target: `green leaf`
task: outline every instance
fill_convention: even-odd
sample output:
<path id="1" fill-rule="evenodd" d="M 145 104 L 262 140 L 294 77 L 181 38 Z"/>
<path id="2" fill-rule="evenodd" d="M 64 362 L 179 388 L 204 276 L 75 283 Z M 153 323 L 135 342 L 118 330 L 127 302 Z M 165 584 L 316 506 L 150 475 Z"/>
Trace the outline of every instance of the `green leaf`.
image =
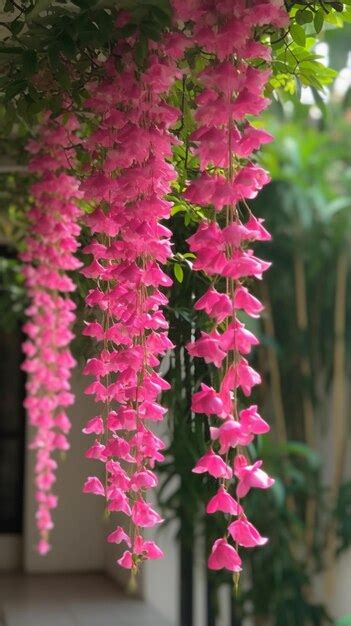
<path id="1" fill-rule="evenodd" d="M 41 100 L 41 96 L 37 90 L 32 84 L 28 84 L 28 91 L 29 95 L 34 102 L 40 101 Z"/>
<path id="2" fill-rule="evenodd" d="M 100 31 L 102 32 L 106 40 L 113 33 L 115 26 L 114 28 L 113 20 L 110 14 L 105 11 L 100 11 L 102 12 L 99 12 L 96 18 L 96 22 Z"/>
<path id="3" fill-rule="evenodd" d="M 306 41 L 306 35 L 304 29 L 298 24 L 292 24 L 290 28 L 290 34 L 293 40 L 299 45 L 303 47 L 305 47 Z"/>
<path id="4" fill-rule="evenodd" d="M 58 70 L 63 67 L 62 66 L 60 59 L 60 51 L 57 45 L 55 44 L 48 47 L 48 55 L 49 61 L 51 65 L 54 70 Z"/>
<path id="5" fill-rule="evenodd" d="M 182 205 L 180 204 L 172 206 L 171 215 L 174 216 L 178 213 L 181 212 L 186 211 L 186 208 Z"/>
<path id="6" fill-rule="evenodd" d="M 181 283 L 183 282 L 184 274 L 183 270 L 180 264 L 175 264 L 173 269 L 174 273 L 175 276 L 178 282 Z"/>
<path id="7" fill-rule="evenodd" d="M 23 80 L 17 80 L 10 84 L 6 91 L 5 96 L 5 102 L 9 101 L 10 100 L 23 91 L 27 86 L 27 81 Z"/>
<path id="8" fill-rule="evenodd" d="M 285 488 L 283 482 L 279 479 L 281 478 L 276 478 L 274 483 L 271 489 L 272 494 L 275 499 L 276 503 L 279 508 L 281 508 L 284 506 L 285 498 Z"/>
<path id="9" fill-rule="evenodd" d="M 63 53 L 64 53 L 64 55 L 70 59 L 74 58 L 77 52 L 75 43 L 71 37 L 66 33 L 63 33 L 59 40 L 58 41 L 58 45 L 60 45 Z"/>
<path id="10" fill-rule="evenodd" d="M 301 9 L 297 11 L 296 16 L 296 22 L 301 25 L 312 22 L 313 20 L 313 13 L 310 11 L 305 9 L 301 10 Z"/>
<path id="11" fill-rule="evenodd" d="M 308 447 L 305 443 L 297 441 L 289 441 L 286 445 L 286 449 L 289 454 L 298 455 L 296 456 L 304 457 L 311 467 L 317 469 L 320 465 L 320 458 L 317 452 Z"/>
<path id="12" fill-rule="evenodd" d="M 14 20 L 9 26 L 13 35 L 17 36 L 21 31 L 23 29 L 25 22 L 22 20 Z"/>
<path id="13" fill-rule="evenodd" d="M 47 101 L 45 100 L 39 100 L 41 101 L 32 102 L 32 103 L 28 105 L 28 111 L 31 113 L 36 115 L 37 114 L 47 108 Z"/>
<path id="14" fill-rule="evenodd" d="M 142 35 L 141 35 L 135 47 L 135 58 L 136 62 L 139 67 L 142 66 L 146 58 L 148 50 L 148 42 L 146 37 Z"/>
<path id="15" fill-rule="evenodd" d="M 322 30 L 324 22 L 324 11 L 321 9 L 317 11 L 314 18 L 314 24 L 315 32 L 318 33 Z"/>
<path id="16" fill-rule="evenodd" d="M 168 14 L 170 16 L 172 15 L 172 11 L 171 6 L 169 0 L 144 0 L 142 4 L 144 5 L 142 6 L 148 6 L 151 8 L 157 8 L 164 13 Z"/>
<path id="17" fill-rule="evenodd" d="M 24 75 L 27 76 L 31 76 L 36 73 L 37 69 L 37 55 L 35 51 L 33 50 L 26 50 L 23 52 L 22 59 L 23 63 L 22 67 Z"/>

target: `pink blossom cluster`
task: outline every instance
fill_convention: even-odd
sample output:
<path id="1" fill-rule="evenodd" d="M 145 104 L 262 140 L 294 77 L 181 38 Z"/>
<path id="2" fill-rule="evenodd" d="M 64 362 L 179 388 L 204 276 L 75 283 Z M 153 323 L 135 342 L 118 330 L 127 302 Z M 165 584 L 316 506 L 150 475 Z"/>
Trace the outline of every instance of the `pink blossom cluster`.
<path id="1" fill-rule="evenodd" d="M 25 406 L 30 424 L 37 430 L 30 447 L 36 451 L 35 476 L 35 495 L 37 503 L 36 522 L 40 537 L 37 547 L 39 554 L 45 554 L 50 550 L 49 535 L 53 527 L 52 511 L 57 505 L 57 497 L 53 492 L 53 486 L 56 480 L 57 461 L 54 457 L 57 451 L 65 451 L 69 448 L 68 435 L 71 425 L 66 410 L 75 401 L 70 386 L 71 369 L 76 365 L 69 346 L 73 337 L 72 326 L 75 319 L 75 305 L 69 295 L 76 288 L 68 272 L 81 266 L 75 256 L 80 230 L 77 221 L 81 213 L 76 203 L 80 195 L 78 180 L 65 172 L 74 156 L 73 142 L 78 125 L 75 117 L 70 115 L 52 121 L 48 113 L 38 131 L 37 139 L 28 141 L 27 149 L 31 156 L 29 169 L 38 178 L 31 187 L 33 202 L 28 213 L 28 233 L 21 259 L 24 263 L 23 272 L 25 277 L 30 303 L 26 311 L 28 319 L 23 328 L 27 338 L 22 347 L 26 357 L 22 367 L 27 374 Z"/>
<path id="2" fill-rule="evenodd" d="M 253 242 L 270 240 L 270 236 L 260 219 L 254 218 L 246 201 L 255 198 L 263 186 L 269 182 L 269 174 L 253 161 L 253 153 L 272 138 L 268 133 L 252 125 L 249 118 L 260 114 L 270 103 L 264 95 L 264 89 L 270 75 L 270 49 L 259 40 L 265 27 L 274 26 L 279 28 L 287 25 L 288 18 L 282 3 L 271 0 L 234 1 L 196 0 L 173 0 L 177 17 L 184 22 L 194 41 L 209 57 L 209 61 L 198 77 L 201 92 L 196 99 L 195 119 L 197 126 L 191 137 L 193 152 L 198 156 L 200 172 L 187 186 L 185 196 L 190 203 L 206 208 L 209 217 L 201 222 L 196 233 L 188 239 L 190 250 L 196 255 L 193 270 L 205 272 L 212 284 L 195 305 L 196 310 L 205 311 L 211 321 L 211 328 L 187 346 L 190 356 L 200 358 L 220 369 L 221 381 L 218 390 L 203 384 L 192 400 L 192 411 L 207 415 L 213 424 L 210 429 L 211 444 L 207 452 L 198 460 L 193 471 L 198 474 L 207 473 L 220 481 L 218 490 L 207 506 L 207 513 L 223 512 L 228 518 L 226 534 L 215 541 L 208 562 L 209 568 L 216 570 L 224 568 L 236 573 L 241 571 L 240 547 L 255 547 L 267 542 L 247 518 L 240 500 L 254 487 L 267 490 L 274 482 L 262 468 L 262 461 L 251 462 L 243 449 L 253 441 L 255 435 L 266 433 L 270 428 L 259 414 L 254 404 L 240 410 L 238 391 L 249 397 L 253 387 L 261 382 L 260 374 L 250 366 L 247 357 L 259 339 L 243 324 L 241 312 L 256 319 L 264 307 L 250 291 L 246 285 L 254 279 L 261 279 L 270 264 L 255 256 L 252 246 Z M 229 492 L 235 483 L 236 498 Z"/>
<path id="3" fill-rule="evenodd" d="M 169 218 L 172 204 L 164 198 L 177 174 L 169 162 L 175 140 L 169 129 L 178 120 L 179 112 L 165 101 L 164 97 L 179 74 L 175 61 L 183 51 L 182 39 L 169 34 L 161 43 L 151 45 L 146 68 L 141 71 L 135 65 L 132 39 L 121 43 L 105 66 L 105 77 L 90 87 L 90 97 L 87 104 L 99 117 L 99 123 L 87 141 L 86 146 L 93 167 L 82 186 L 86 198 L 94 202 L 96 209 L 85 219 L 94 237 L 84 251 L 93 259 L 81 272 L 94 283 L 86 298 L 86 305 L 92 309 L 93 318 L 86 323 L 84 333 L 99 342 L 98 352 L 86 362 L 84 373 L 95 378 L 86 390 L 100 405 L 100 413 L 88 421 L 83 432 L 94 436 L 94 441 L 86 453 L 87 457 L 102 462 L 105 467 L 105 482 L 97 476 L 87 477 L 83 490 L 106 498 L 108 511 L 123 514 L 125 521 L 108 536 L 108 542 L 125 544 L 126 549 L 118 560 L 119 565 L 135 573 L 144 560 L 162 558 L 162 552 L 155 542 L 144 540 L 143 531 L 163 521 L 148 501 L 147 492 L 157 485 L 158 480 L 153 470 L 156 462 L 163 460 L 164 442 L 154 433 L 153 426 L 162 420 L 167 410 L 157 401 L 162 391 L 170 387 L 158 372 L 161 359 L 172 346 L 167 334 L 168 324 L 161 309 L 168 303 L 162 289 L 171 287 L 172 281 L 162 268 L 171 255 L 170 232 L 160 221 Z"/>

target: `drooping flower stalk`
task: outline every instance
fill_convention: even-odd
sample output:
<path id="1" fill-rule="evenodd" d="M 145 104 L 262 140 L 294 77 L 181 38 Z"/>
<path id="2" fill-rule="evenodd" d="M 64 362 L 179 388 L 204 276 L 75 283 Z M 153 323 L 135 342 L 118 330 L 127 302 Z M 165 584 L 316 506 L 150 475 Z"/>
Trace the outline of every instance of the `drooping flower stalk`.
<path id="1" fill-rule="evenodd" d="M 70 166 L 75 153 L 72 146 L 78 121 L 71 114 L 53 121 L 48 113 L 37 132 L 37 139 L 28 141 L 27 149 L 31 156 L 29 169 L 38 178 L 31 188 L 33 203 L 28 213 L 28 234 L 25 241 L 25 250 L 21 255 L 30 304 L 26 311 L 28 319 L 23 328 L 27 338 L 22 347 L 26 357 L 22 367 L 27 373 L 25 405 L 30 425 L 36 428 L 36 434 L 29 447 L 36 450 L 35 483 L 37 507 L 36 522 L 40 537 L 37 547 L 40 554 L 45 554 L 50 550 L 49 535 L 53 527 L 51 510 L 57 506 L 57 497 L 53 492 L 53 486 L 56 480 L 57 461 L 54 457 L 56 451 L 66 451 L 69 447 L 68 435 L 71 425 L 66 410 L 75 401 L 70 386 L 71 369 L 76 365 L 69 346 L 73 337 L 72 327 L 75 317 L 75 305 L 69 295 L 76 287 L 67 273 L 81 266 L 74 255 L 78 246 L 77 240 L 80 230 L 77 221 L 81 213 L 76 201 L 80 196 L 78 180 L 65 172 Z"/>
<path id="2" fill-rule="evenodd" d="M 170 231 L 159 221 L 169 218 L 172 204 L 164 199 L 176 175 L 173 166 L 168 162 L 175 139 L 168 129 L 178 120 L 178 111 L 167 104 L 163 98 L 178 75 L 176 58 L 183 50 L 170 34 L 160 43 L 151 45 L 146 69 L 139 71 L 134 60 L 133 39 L 120 43 L 106 65 L 104 78 L 90 87 L 90 97 L 87 104 L 99 117 L 99 123 L 86 145 L 94 167 L 82 187 L 86 198 L 95 203 L 95 211 L 86 219 L 94 240 L 83 250 L 94 259 L 81 273 L 97 282 L 86 298 L 87 305 L 93 309 L 94 319 L 86 324 L 84 333 L 98 341 L 100 347 L 95 357 L 88 360 L 84 372 L 96 379 L 86 390 L 101 406 L 100 414 L 88 422 L 83 432 L 97 436 L 86 454 L 90 458 L 102 461 L 105 466 L 105 484 L 96 476 L 88 477 L 83 490 L 106 497 L 108 511 L 122 513 L 127 517 L 123 528 L 119 525 L 108 537 L 109 542 L 126 544 L 127 548 L 118 562 L 121 566 L 136 572 L 143 561 L 162 557 L 162 552 L 155 542 L 144 540 L 143 530 L 162 522 L 161 516 L 148 503 L 147 491 L 157 485 L 157 478 L 153 470 L 156 462 L 163 460 L 162 449 L 166 446 L 153 431 L 151 425 L 162 420 L 166 411 L 158 402 L 158 395 L 170 386 L 157 372 L 161 357 L 173 346 L 167 336 L 168 325 L 161 308 L 167 304 L 167 297 L 159 290 L 173 283 L 160 267 L 171 256 Z M 120 67 L 116 71 L 116 59 Z"/>
<path id="3" fill-rule="evenodd" d="M 227 517 L 228 524 L 225 535 L 215 541 L 208 562 L 209 568 L 217 570 L 225 568 L 235 573 L 236 582 L 241 568 L 239 548 L 263 545 L 268 539 L 262 537 L 246 517 L 241 500 L 254 486 L 265 490 L 275 482 L 261 469 L 262 461 L 250 462 L 244 448 L 252 442 L 255 435 L 266 433 L 270 427 L 260 416 L 255 405 L 240 409 L 239 391 L 248 397 L 253 387 L 261 382 L 260 376 L 249 364 L 246 357 L 259 340 L 245 326 L 240 317 L 243 311 L 249 316 L 258 317 L 264 306 L 247 290 L 253 279 L 260 279 L 270 264 L 256 257 L 251 246 L 254 241 L 264 241 L 270 238 L 261 220 L 254 217 L 247 204 L 269 180 L 268 174 L 252 160 L 254 151 L 273 138 L 268 133 L 251 125 L 248 118 L 259 115 L 270 102 L 263 94 L 270 75 L 270 48 L 261 42 L 263 30 L 268 26 L 285 27 L 289 19 L 282 3 L 271 0 L 233 1 L 197 0 L 173 0 L 178 19 L 188 24 L 194 41 L 209 57 L 209 62 L 198 78 L 202 90 L 196 101 L 195 117 L 197 128 L 190 138 L 194 146 L 193 150 L 199 159 L 200 175 L 189 183 L 184 195 L 189 202 L 206 208 L 213 216 L 202 221 L 196 233 L 188 239 L 190 250 L 196 254 L 193 270 L 205 272 L 211 279 L 211 286 L 195 305 L 195 309 L 205 311 L 212 320 L 212 328 L 187 346 L 190 356 L 202 358 L 219 369 L 220 385 L 218 390 L 203 384 L 193 397 L 192 408 L 194 412 L 207 414 L 211 421 L 211 447 L 193 468 L 195 473 L 208 473 L 220 481 L 217 493 L 207 505 L 207 514 L 222 511 Z M 236 498 L 229 492 L 236 483 Z"/>

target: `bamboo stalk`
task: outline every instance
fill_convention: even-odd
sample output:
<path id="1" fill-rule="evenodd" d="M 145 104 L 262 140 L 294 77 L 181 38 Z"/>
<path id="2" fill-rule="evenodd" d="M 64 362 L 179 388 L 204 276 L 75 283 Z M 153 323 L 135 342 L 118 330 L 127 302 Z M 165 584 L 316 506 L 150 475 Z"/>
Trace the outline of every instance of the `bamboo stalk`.
<path id="1" fill-rule="evenodd" d="M 294 259 L 295 289 L 297 328 L 302 333 L 306 333 L 308 329 L 308 312 L 307 307 L 306 284 L 305 269 L 303 260 L 301 255 L 295 254 Z M 303 397 L 305 436 L 307 444 L 312 448 L 315 447 L 314 418 L 314 412 L 313 405 L 310 393 L 304 387 Z M 301 372 L 305 383 L 311 378 L 311 366 L 310 361 L 307 355 L 303 355 L 300 362 Z"/>
<path id="2" fill-rule="evenodd" d="M 334 340 L 332 408 L 333 432 L 332 446 L 333 452 L 333 472 L 330 491 L 330 504 L 331 512 L 335 509 L 344 469 L 347 447 L 347 436 L 348 426 L 347 422 L 346 399 L 345 371 L 346 361 L 345 331 L 346 327 L 346 294 L 349 260 L 346 249 L 339 256 L 336 268 L 336 279 L 334 319 Z M 325 592 L 327 599 L 331 599 L 335 585 L 335 573 L 336 545 L 337 541 L 335 521 L 332 520 L 327 530 L 325 556 L 327 566 L 325 578 Z"/>
<path id="3" fill-rule="evenodd" d="M 305 334 L 308 329 L 308 314 L 305 267 L 302 256 L 295 252 L 294 260 L 295 294 L 297 327 L 301 334 Z M 303 381 L 303 393 L 302 398 L 304 422 L 305 439 L 308 446 L 313 450 L 316 444 L 314 428 L 315 420 L 313 404 L 310 392 L 307 388 L 307 383 L 311 380 L 312 370 L 309 357 L 306 354 L 301 356 L 300 363 L 300 368 Z M 313 497 L 308 497 L 306 502 L 305 521 L 306 526 L 305 535 L 307 557 L 308 561 L 313 547 L 314 531 L 316 512 L 316 499 Z"/>
<path id="4" fill-rule="evenodd" d="M 271 381 L 272 399 L 273 408 L 276 422 L 276 430 L 279 444 L 286 445 L 288 440 L 282 395 L 281 379 L 279 365 L 276 351 L 271 345 L 267 345 L 267 351 L 268 363 Z M 262 283 L 261 287 L 263 300 L 265 307 L 265 313 L 263 316 L 263 324 L 266 335 L 272 339 L 275 337 L 275 331 L 270 298 L 268 288 L 266 283 Z"/>
<path id="5" fill-rule="evenodd" d="M 267 350 L 268 364 L 270 372 L 270 377 L 272 401 L 275 418 L 276 428 L 278 443 L 283 446 L 287 446 L 288 442 L 288 438 L 284 408 L 279 364 L 276 351 L 271 345 L 267 345 Z M 261 286 L 262 299 L 265 306 L 265 313 L 263 316 L 263 324 L 266 335 L 272 339 L 275 339 L 275 330 L 270 297 L 268 287 L 266 283 L 262 283 Z M 296 504 L 293 495 L 289 495 L 286 500 L 287 508 L 290 513 L 296 513 Z M 283 454 L 287 458 L 287 451 Z"/>

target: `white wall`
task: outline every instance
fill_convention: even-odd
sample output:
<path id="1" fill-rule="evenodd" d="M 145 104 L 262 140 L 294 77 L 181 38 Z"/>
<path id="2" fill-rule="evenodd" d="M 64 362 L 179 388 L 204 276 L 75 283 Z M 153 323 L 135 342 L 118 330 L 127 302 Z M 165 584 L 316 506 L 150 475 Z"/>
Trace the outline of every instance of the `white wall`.
<path id="1" fill-rule="evenodd" d="M 22 537 L 17 534 L 0 534 L 0 572 L 9 571 L 15 571 L 20 569 L 22 560 L 22 551 L 23 547 L 22 542 Z"/>
<path id="2" fill-rule="evenodd" d="M 173 625 L 178 624 L 179 568 L 179 559 L 177 545 L 174 539 L 177 531 L 177 523 L 172 522 L 166 526 L 148 533 L 148 539 L 153 539 L 157 544 L 165 553 L 165 557 L 159 560 L 149 561 L 144 565 L 143 586 L 143 594 L 147 603 L 151 605 Z"/>
<path id="3" fill-rule="evenodd" d="M 26 457 L 24 525 L 24 568 L 26 572 L 48 572 L 95 571 L 104 569 L 105 535 L 103 524 L 103 499 L 93 495 L 82 493 L 82 487 L 86 477 L 97 473 L 101 468 L 101 462 L 85 459 L 84 454 L 91 440 L 90 436 L 84 435 L 81 431 L 88 419 L 96 414 L 96 405 L 83 393 L 87 382 L 76 371 L 73 380 L 73 389 L 76 395 L 76 404 L 70 411 L 72 426 L 70 434 L 71 448 L 66 454 L 65 460 L 59 462 L 55 491 L 59 496 L 59 507 L 53 511 L 55 527 L 52 533 L 52 551 L 44 557 L 39 556 L 33 548 L 38 538 L 34 521 L 35 510 L 33 476 L 34 453 L 28 451 Z M 27 444 L 32 433 L 27 432 Z"/>
<path id="4" fill-rule="evenodd" d="M 336 564 L 335 569 L 335 575 L 333 585 L 332 596 L 329 605 L 330 614 L 338 618 L 351 613 L 351 548 L 341 555 Z"/>

